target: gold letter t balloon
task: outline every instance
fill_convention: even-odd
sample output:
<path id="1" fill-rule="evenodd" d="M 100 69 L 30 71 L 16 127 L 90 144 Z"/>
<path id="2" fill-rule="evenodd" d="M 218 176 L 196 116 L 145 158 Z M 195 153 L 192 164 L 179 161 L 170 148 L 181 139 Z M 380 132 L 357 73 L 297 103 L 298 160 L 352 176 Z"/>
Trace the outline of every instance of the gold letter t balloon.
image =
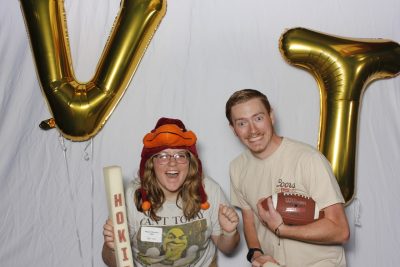
<path id="1" fill-rule="evenodd" d="M 374 80 L 393 77 L 400 72 L 400 48 L 399 44 L 389 40 L 375 39 L 351 39 L 327 35 L 302 28 L 293 28 L 282 34 L 280 42 L 280 50 L 283 56 L 289 63 L 303 68 L 310 72 L 317 81 L 320 92 L 320 126 L 318 147 L 331 163 L 333 170 L 347 204 L 353 198 L 355 181 L 355 162 L 357 135 L 358 113 L 362 95 L 366 87 Z"/>
<path id="2" fill-rule="evenodd" d="M 112 30 L 104 49 L 93 78 L 88 83 L 81 83 L 76 80 L 73 73 L 65 16 L 63 0 L 21 0 L 21 5 L 30 38 L 31 46 L 40 82 L 49 107 L 58 129 L 65 137 L 74 141 L 84 141 L 95 135 L 105 123 L 124 93 L 154 33 L 166 12 L 166 0 L 122 0 L 120 9 Z"/>

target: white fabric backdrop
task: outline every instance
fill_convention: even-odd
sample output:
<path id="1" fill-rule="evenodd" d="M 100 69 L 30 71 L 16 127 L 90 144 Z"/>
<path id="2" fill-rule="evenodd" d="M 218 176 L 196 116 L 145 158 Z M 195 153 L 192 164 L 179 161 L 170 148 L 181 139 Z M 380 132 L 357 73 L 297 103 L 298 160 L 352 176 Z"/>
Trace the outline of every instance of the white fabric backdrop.
<path id="1" fill-rule="evenodd" d="M 37 124 L 51 117 L 38 82 L 19 1 L 0 0 L 0 149 L 1 153 L 0 170 L 0 266 L 101 266 L 102 226 L 108 214 L 103 181 L 102 167 L 119 164 L 122 168 L 125 181 L 132 179 L 138 168 L 142 136 L 151 129 L 160 116 L 179 117 L 198 135 L 200 153 L 206 173 L 218 181 L 229 196 L 228 164 L 243 148 L 231 133 L 224 115 L 225 102 L 232 92 L 241 88 L 257 88 L 268 95 L 277 113 L 279 134 L 304 141 L 313 145 L 317 145 L 319 118 L 319 96 L 316 82 L 309 73 L 289 65 L 283 60 L 278 49 L 279 36 L 288 28 L 303 27 L 339 36 L 359 38 L 383 38 L 400 42 L 400 2 L 396 0 L 368 0 L 330 1 L 308 0 L 295 1 L 269 0 L 169 0 L 167 12 L 123 98 L 103 128 L 92 140 L 85 142 L 72 142 L 61 138 L 57 130 L 41 131 Z M 363 97 L 360 112 L 356 169 L 356 199 L 346 209 L 351 225 L 351 239 L 346 248 L 348 266 L 398 266 L 400 259 L 400 213 L 398 209 L 400 180 L 400 77 L 375 82 L 368 87 Z M 88 81 L 92 76 L 119 7 L 119 0 L 93 0 L 79 1 L 67 0 L 65 3 L 74 68 L 79 80 Z M 237 254 L 230 258 L 220 255 L 219 260 L 220 266 L 248 266 L 245 260 L 246 247 L 243 241 Z"/>

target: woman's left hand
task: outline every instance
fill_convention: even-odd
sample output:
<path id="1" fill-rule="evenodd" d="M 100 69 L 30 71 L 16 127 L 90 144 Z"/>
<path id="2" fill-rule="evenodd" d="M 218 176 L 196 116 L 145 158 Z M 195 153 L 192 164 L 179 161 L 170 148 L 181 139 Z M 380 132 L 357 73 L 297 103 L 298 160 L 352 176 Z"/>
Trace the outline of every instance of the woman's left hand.
<path id="1" fill-rule="evenodd" d="M 221 225 L 222 230 L 228 233 L 235 231 L 239 222 L 239 217 L 235 209 L 226 205 L 220 203 L 218 216 L 220 227 Z"/>

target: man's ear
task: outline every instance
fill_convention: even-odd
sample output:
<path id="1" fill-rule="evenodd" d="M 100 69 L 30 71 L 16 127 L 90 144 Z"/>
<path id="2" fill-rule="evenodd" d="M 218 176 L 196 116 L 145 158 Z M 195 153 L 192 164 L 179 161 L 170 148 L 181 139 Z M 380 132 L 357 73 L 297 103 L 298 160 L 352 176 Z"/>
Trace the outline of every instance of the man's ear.
<path id="1" fill-rule="evenodd" d="M 229 124 L 229 126 L 233 132 L 235 136 L 239 136 L 236 134 L 236 132 L 232 124 Z"/>
<path id="2" fill-rule="evenodd" d="M 275 115 L 273 110 L 272 108 L 269 114 L 271 121 L 272 125 L 275 126 Z"/>

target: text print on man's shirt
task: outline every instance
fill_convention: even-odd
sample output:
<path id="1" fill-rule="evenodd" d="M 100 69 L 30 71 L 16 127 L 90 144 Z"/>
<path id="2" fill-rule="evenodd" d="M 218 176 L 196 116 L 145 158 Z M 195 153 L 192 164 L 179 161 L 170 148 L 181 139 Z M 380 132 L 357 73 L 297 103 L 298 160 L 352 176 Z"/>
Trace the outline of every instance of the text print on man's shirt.
<path id="1" fill-rule="evenodd" d="M 287 182 L 285 182 L 282 178 L 278 179 L 276 187 L 276 193 L 282 192 L 289 193 L 295 193 L 296 189 L 295 183 Z"/>

